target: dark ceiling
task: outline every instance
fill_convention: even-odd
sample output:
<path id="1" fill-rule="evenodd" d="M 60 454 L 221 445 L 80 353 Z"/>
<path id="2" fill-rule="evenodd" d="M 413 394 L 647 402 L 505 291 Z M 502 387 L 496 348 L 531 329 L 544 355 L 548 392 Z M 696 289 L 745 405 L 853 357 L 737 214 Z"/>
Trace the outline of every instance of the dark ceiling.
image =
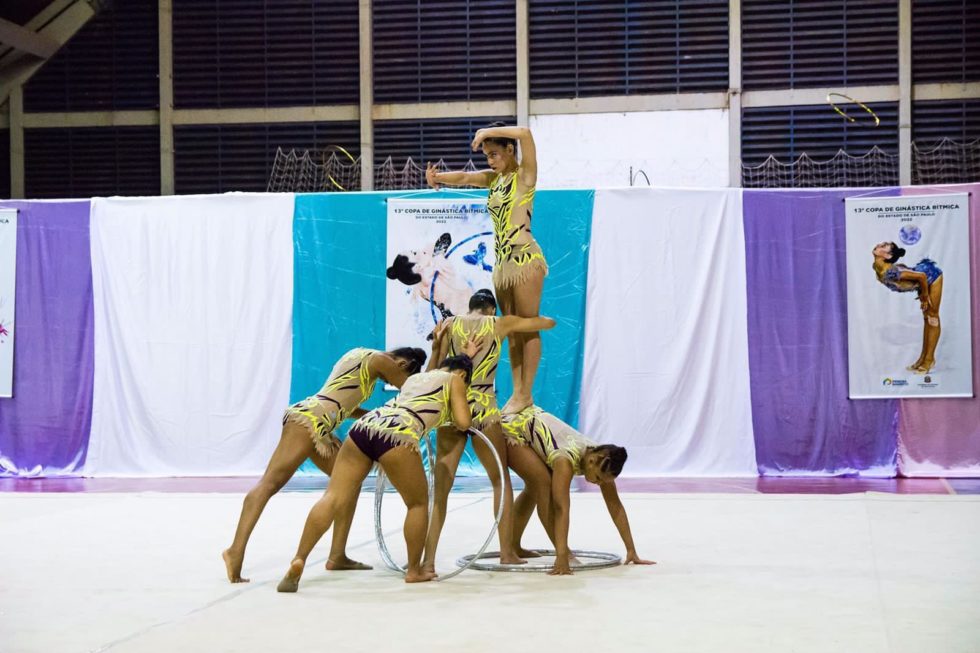
<path id="1" fill-rule="evenodd" d="M 23 26 L 48 5 L 53 0 L 0 0 L 0 17 L 9 21 Z"/>

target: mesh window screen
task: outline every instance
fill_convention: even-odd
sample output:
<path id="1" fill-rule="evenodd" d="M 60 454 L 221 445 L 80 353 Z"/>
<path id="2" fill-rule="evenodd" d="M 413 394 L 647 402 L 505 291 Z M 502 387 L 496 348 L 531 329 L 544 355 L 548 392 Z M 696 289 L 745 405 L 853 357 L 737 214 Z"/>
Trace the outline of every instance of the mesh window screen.
<path id="1" fill-rule="evenodd" d="M 743 85 L 745 89 L 884 84 L 898 83 L 898 3 L 894 0 L 742 0 L 742 35 Z"/>
<path id="2" fill-rule="evenodd" d="M 359 95 L 358 0 L 173 0 L 174 100 L 177 108 L 272 107 L 335 104 L 357 104 Z"/>
<path id="3" fill-rule="evenodd" d="M 461 0 L 373 0 L 374 70 L 374 101 L 381 103 L 511 99 L 516 95 L 515 4 L 514 0 L 483 0 L 476 2 Z"/>
<path id="4" fill-rule="evenodd" d="M 727 90 L 728 85 L 728 0 L 531 0 L 529 8 L 530 34 L 531 95 L 535 98 L 590 96 Z"/>
<path id="5" fill-rule="evenodd" d="M 304 149 L 323 149 L 337 145 L 346 149 L 356 158 L 359 154 L 360 135 L 358 122 L 326 122 L 320 123 L 209 125 L 185 125 L 175 127 L 175 189 L 177 193 L 212 193 L 232 191 L 263 191 L 267 189 L 277 150 Z"/>
<path id="6" fill-rule="evenodd" d="M 88 23 L 25 84 L 24 111 L 35 112 L 154 109 L 158 107 L 159 87 L 157 0 L 120 0 L 98 14 Z"/>
<path id="7" fill-rule="evenodd" d="M 852 124 L 826 105 L 756 108 L 743 109 L 742 144 L 743 184 L 747 187 L 805 187 L 884 186 L 898 184 L 898 103 L 874 103 L 869 105 L 881 120 L 878 127 L 870 116 L 864 112 L 854 113 L 856 121 Z M 852 112 L 854 107 L 843 107 Z"/>
<path id="8" fill-rule="evenodd" d="M 127 195 L 158 195 L 160 191 L 159 129 L 155 126 L 135 127 L 25 129 L 25 191 L 28 198 L 84 198 L 96 196 Z"/>
<path id="9" fill-rule="evenodd" d="M 980 3 L 976 0 L 913 0 L 912 35 L 912 63 L 914 83 L 980 81 Z"/>

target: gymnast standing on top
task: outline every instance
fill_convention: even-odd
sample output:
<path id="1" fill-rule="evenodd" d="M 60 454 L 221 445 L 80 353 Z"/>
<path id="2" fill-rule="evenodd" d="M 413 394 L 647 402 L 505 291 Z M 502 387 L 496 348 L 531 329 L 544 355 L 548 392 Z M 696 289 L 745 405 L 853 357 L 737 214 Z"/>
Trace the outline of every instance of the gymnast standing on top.
<path id="1" fill-rule="evenodd" d="M 496 261 L 492 272 L 496 296 L 503 314 L 529 318 L 539 316 L 544 281 L 548 268 L 543 252 L 531 233 L 531 221 L 537 175 L 536 150 L 531 131 L 527 128 L 494 123 L 491 127 L 478 130 L 472 142 L 473 151 L 482 148 L 490 170 L 475 172 L 438 172 L 431 163 L 426 170 L 427 183 L 437 190 L 441 185 L 489 187 L 488 209 L 494 228 Z M 502 409 L 502 413 L 515 413 L 533 404 L 533 385 L 541 356 L 540 332 L 513 333 L 508 340 L 513 382 L 513 394 Z M 521 156 L 518 160 L 518 142 Z"/>

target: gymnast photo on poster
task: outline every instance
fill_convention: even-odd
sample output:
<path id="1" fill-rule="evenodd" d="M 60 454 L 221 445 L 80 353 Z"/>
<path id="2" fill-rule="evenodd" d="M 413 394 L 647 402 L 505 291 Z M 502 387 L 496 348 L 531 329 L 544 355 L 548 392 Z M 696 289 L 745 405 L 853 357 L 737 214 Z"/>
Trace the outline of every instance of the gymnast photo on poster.
<path id="1" fill-rule="evenodd" d="M 922 345 L 919 358 L 905 369 L 917 374 L 928 374 L 936 364 L 935 354 L 941 331 L 939 312 L 943 289 L 943 272 L 935 262 L 928 258 L 921 259 L 913 268 L 897 262 L 907 253 L 905 249 L 897 246 L 894 242 L 885 241 L 877 244 L 872 251 L 874 258 L 873 267 L 878 281 L 894 292 L 904 293 L 916 291 L 924 319 Z"/>

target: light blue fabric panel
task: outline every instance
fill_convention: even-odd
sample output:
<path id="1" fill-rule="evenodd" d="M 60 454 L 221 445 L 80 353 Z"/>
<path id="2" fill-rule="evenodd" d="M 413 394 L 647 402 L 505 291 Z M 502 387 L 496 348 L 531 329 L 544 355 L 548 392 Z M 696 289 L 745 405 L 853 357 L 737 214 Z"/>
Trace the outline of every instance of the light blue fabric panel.
<path id="1" fill-rule="evenodd" d="M 452 192 L 403 193 L 396 192 L 297 194 L 294 218 L 294 290 L 291 401 L 297 401 L 319 390 L 337 359 L 351 347 L 362 346 L 383 349 L 385 339 L 386 201 L 390 198 L 407 196 L 433 198 L 483 195 L 474 191 Z M 536 403 L 573 424 L 577 423 L 582 360 L 588 249 L 594 191 L 542 191 L 536 196 L 533 229 L 547 256 L 551 270 L 545 285 L 541 313 L 559 320 L 558 327 L 543 335 L 543 355 L 535 389 Z M 510 395 L 509 361 L 503 360 L 498 377 L 498 391 L 501 403 Z M 460 467 L 460 474 L 483 474 L 483 468 L 469 450 Z M 379 387 L 365 407 L 376 407 L 394 395 Z M 302 471 L 316 470 L 308 461 Z M 339 430 L 345 435 L 350 421 Z"/>

